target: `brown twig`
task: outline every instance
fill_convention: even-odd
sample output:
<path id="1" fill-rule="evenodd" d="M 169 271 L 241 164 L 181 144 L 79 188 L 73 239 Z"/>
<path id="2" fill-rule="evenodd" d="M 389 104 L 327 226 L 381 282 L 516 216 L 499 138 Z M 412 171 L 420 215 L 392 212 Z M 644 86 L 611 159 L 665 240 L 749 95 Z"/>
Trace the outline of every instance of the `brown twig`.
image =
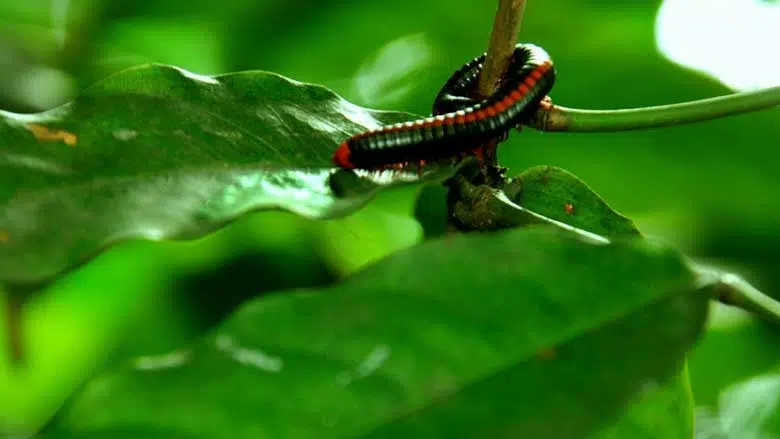
<path id="1" fill-rule="evenodd" d="M 520 26 L 525 8 L 526 0 L 500 0 L 491 35 L 490 44 L 479 80 L 476 92 L 479 99 L 484 99 L 493 94 L 509 66 L 515 47 Z"/>
<path id="2" fill-rule="evenodd" d="M 499 0 L 498 6 L 491 35 L 490 43 L 474 96 L 478 100 L 485 99 L 494 93 L 508 69 L 514 52 L 518 32 L 525 8 L 526 0 Z M 484 162 L 491 169 L 498 169 L 497 146 L 499 140 L 493 140 L 484 146 Z"/>

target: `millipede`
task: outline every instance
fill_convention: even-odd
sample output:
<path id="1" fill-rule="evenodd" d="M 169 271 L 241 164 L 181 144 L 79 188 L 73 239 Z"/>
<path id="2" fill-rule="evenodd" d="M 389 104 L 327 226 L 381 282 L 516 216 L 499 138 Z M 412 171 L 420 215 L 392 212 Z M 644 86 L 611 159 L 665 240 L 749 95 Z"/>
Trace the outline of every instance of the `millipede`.
<path id="1" fill-rule="evenodd" d="M 375 170 L 415 163 L 422 163 L 474 154 L 479 155 L 483 145 L 491 140 L 505 138 L 512 129 L 528 119 L 538 107 L 539 103 L 552 89 L 556 73 L 551 58 L 545 50 L 533 44 L 521 43 L 516 46 L 507 73 L 493 94 L 484 100 L 478 101 L 470 97 L 483 67 L 485 54 L 472 60 L 454 72 L 441 89 L 434 100 L 433 115 L 427 118 L 390 125 L 356 134 L 345 141 L 339 146 L 333 157 L 333 163 L 342 168 Z"/>

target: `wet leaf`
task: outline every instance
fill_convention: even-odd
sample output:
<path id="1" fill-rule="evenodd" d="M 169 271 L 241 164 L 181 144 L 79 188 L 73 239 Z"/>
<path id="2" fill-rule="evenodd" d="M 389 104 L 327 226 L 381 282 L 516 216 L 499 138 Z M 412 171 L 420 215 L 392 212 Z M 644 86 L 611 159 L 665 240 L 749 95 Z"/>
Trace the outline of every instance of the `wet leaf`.
<path id="1" fill-rule="evenodd" d="M 100 82 L 71 103 L 41 114 L 23 115 L 0 111 L 0 280 L 12 283 L 40 282 L 78 264 L 108 245 L 130 239 L 196 238 L 248 212 L 260 209 L 285 209 L 310 218 L 329 218 L 345 214 L 365 203 L 380 187 L 419 179 L 417 175 L 394 173 L 372 174 L 370 180 L 348 172 L 335 173 L 330 161 L 334 148 L 347 136 L 364 129 L 413 117 L 400 113 L 376 112 L 353 105 L 324 88 L 298 82 L 267 72 L 246 72 L 213 77 L 199 76 L 174 67 L 146 66 L 129 70 Z"/>
<path id="2" fill-rule="evenodd" d="M 531 227 L 491 233 L 439 238 L 395 254 L 330 289 L 266 297 L 246 305 L 213 334 L 191 348 L 163 357 L 140 359 L 92 381 L 53 425 L 46 438 L 104 431 L 142 431 L 147 428 L 203 437 L 534 437 L 578 438 L 593 434 L 620 414 L 630 402 L 677 375 L 684 356 L 700 332 L 706 313 L 706 296 L 692 293 L 696 279 L 681 257 L 666 247 L 639 240 L 597 245 L 551 227 Z"/>

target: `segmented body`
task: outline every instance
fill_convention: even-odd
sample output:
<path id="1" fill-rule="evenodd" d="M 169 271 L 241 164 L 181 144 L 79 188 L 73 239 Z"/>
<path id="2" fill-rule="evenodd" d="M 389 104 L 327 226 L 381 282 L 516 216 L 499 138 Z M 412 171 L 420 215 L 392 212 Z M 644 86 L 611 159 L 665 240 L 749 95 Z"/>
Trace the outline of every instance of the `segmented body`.
<path id="1" fill-rule="evenodd" d="M 334 155 L 333 162 L 342 168 L 379 169 L 410 163 L 420 163 L 461 156 L 472 152 L 491 140 L 505 136 L 510 130 L 524 121 L 535 111 L 539 103 L 550 91 L 555 81 L 555 71 L 551 58 L 542 48 L 531 44 L 517 44 L 508 72 L 495 93 L 486 99 L 478 102 L 469 97 L 473 92 L 484 62 L 485 55 L 475 58 L 455 72 L 441 89 L 434 101 L 434 115 L 423 119 L 390 125 L 354 135 L 341 144 Z"/>

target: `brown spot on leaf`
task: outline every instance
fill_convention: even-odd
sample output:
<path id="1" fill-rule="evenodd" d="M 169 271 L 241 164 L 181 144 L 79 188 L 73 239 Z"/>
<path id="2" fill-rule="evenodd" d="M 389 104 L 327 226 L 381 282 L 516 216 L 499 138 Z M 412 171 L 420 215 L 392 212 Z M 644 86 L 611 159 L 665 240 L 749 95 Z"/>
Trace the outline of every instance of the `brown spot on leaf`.
<path id="1" fill-rule="evenodd" d="M 6 243 L 10 241 L 10 236 L 8 232 L 6 231 L 0 230 L 0 244 L 2 244 Z"/>
<path id="2" fill-rule="evenodd" d="M 573 204 L 571 203 L 566 203 L 565 202 L 564 207 L 565 212 L 569 215 L 573 215 L 575 210 L 575 208 Z"/>
<path id="3" fill-rule="evenodd" d="M 73 133 L 63 130 L 53 130 L 43 125 L 35 124 L 28 124 L 27 127 L 38 140 L 51 141 L 57 141 L 62 140 L 67 146 L 74 146 L 77 144 L 78 140 L 77 136 Z"/>
<path id="4" fill-rule="evenodd" d="M 536 358 L 540 360 L 546 361 L 550 361 L 555 359 L 556 357 L 556 351 L 554 347 L 550 347 L 539 350 L 536 354 Z"/>

